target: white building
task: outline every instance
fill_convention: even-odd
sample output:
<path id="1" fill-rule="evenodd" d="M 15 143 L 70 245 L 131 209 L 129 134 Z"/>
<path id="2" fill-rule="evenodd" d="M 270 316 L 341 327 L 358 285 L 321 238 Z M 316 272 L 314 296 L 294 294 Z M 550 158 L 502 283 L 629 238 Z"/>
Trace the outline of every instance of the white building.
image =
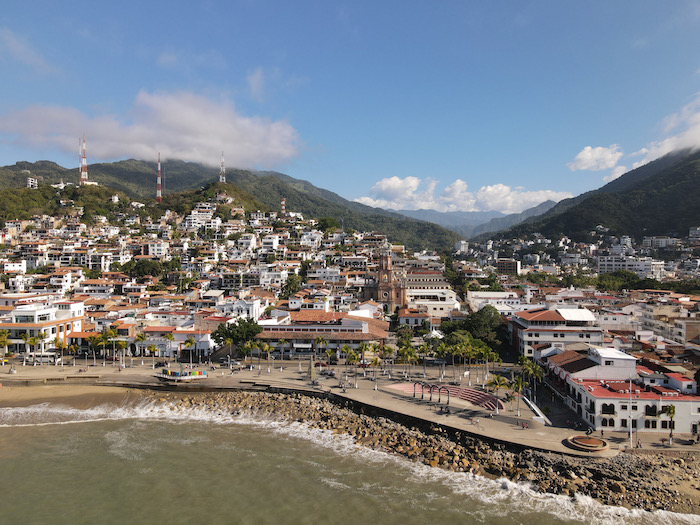
<path id="1" fill-rule="evenodd" d="M 603 331 L 597 324 L 596 319 L 592 312 L 583 308 L 562 308 L 548 309 L 542 308 L 514 313 L 508 325 L 511 343 L 520 354 L 531 358 L 534 354 L 534 345 L 549 345 L 562 348 L 567 344 L 580 342 L 595 345 L 603 345 Z"/>
<path id="2" fill-rule="evenodd" d="M 621 255 L 598 256 L 598 274 L 611 273 L 622 270 L 633 272 L 640 278 L 651 278 L 659 280 L 663 278 L 665 274 L 663 262 L 647 257 L 638 257 Z"/>

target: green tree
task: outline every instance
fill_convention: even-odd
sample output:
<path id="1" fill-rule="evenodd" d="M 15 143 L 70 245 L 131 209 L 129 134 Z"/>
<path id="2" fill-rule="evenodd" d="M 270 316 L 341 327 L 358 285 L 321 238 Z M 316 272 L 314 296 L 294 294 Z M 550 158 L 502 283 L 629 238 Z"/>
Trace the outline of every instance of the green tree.
<path id="1" fill-rule="evenodd" d="M 674 420 L 676 413 L 676 408 L 674 404 L 670 404 L 663 407 L 662 412 L 669 416 L 670 422 L 670 428 L 669 443 L 672 444 L 673 436 L 673 430 L 675 425 Z"/>
<path id="2" fill-rule="evenodd" d="M 155 369 L 155 359 L 157 351 L 157 347 L 153 344 L 149 344 L 146 349 L 151 355 L 152 357 L 152 369 Z"/>
<path id="3" fill-rule="evenodd" d="M 278 340 L 278 343 L 280 347 L 280 371 L 283 371 L 284 347 L 289 343 L 286 339 L 283 338 Z"/>
<path id="4" fill-rule="evenodd" d="M 139 353 L 140 355 L 142 352 L 141 343 L 145 342 L 147 338 L 147 337 L 144 331 L 139 331 L 134 338 L 134 342 Z"/>
<path id="5" fill-rule="evenodd" d="M 189 350 L 189 357 L 190 363 L 191 365 L 193 360 L 192 357 L 192 347 L 196 347 L 196 342 L 194 338 L 195 337 L 190 336 L 184 341 L 183 346 Z"/>
<path id="6" fill-rule="evenodd" d="M 290 274 L 281 288 L 280 299 L 287 299 L 291 296 L 298 292 L 301 288 L 302 283 L 302 279 L 299 275 L 295 274 Z"/>
<path id="7" fill-rule="evenodd" d="M 512 382 L 510 386 L 512 390 L 516 393 L 517 401 L 517 417 L 520 417 L 520 405 L 521 393 L 525 385 L 525 381 L 524 381 L 522 376 L 516 376 Z"/>
<path id="8" fill-rule="evenodd" d="M 239 348 L 248 341 L 252 341 L 258 334 L 262 332 L 262 328 L 254 319 L 240 318 L 232 323 L 221 323 L 212 334 L 212 338 L 218 345 L 223 346 L 227 340 L 231 340 L 233 344 Z"/>
<path id="9" fill-rule="evenodd" d="M 313 354 L 313 358 L 315 362 L 317 360 L 316 359 L 318 351 L 318 347 L 323 347 L 327 345 L 327 343 L 326 339 L 322 336 L 317 336 L 314 341 Z"/>
<path id="10" fill-rule="evenodd" d="M 504 377 L 499 374 L 494 374 L 492 378 L 489 380 L 488 385 L 489 387 L 494 389 L 497 396 L 499 391 L 502 388 L 507 388 L 510 382 Z"/>
<path id="11" fill-rule="evenodd" d="M 10 342 L 10 332 L 4 329 L 0 331 L 0 347 L 3 349 L 2 356 L 0 356 L 0 363 L 4 367 L 5 357 L 7 353 L 7 348 Z"/>

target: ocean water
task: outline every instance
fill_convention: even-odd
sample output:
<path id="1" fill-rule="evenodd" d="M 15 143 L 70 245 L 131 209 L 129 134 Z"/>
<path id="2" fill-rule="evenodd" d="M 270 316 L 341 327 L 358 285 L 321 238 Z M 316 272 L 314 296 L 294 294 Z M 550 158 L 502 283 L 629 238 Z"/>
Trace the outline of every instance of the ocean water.
<path id="1" fill-rule="evenodd" d="M 356 446 L 349 438 L 291 423 L 196 410 L 178 411 L 169 406 L 144 403 L 128 406 L 103 405 L 84 410 L 52 404 L 0 409 L 0 524 L 162 523 L 169 524 L 401 524 L 544 524 L 575 523 L 642 524 L 700 523 L 697 516 L 660 512 L 651 513 L 604 506 L 588 498 L 573 498 L 536 493 L 528 485 L 429 468 L 393 455 Z"/>

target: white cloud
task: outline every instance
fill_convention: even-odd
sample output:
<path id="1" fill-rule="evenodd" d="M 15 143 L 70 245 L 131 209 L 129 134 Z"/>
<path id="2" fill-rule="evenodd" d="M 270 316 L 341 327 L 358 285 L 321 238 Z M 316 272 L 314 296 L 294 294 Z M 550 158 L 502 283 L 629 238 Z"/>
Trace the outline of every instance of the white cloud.
<path id="1" fill-rule="evenodd" d="M 299 138 L 296 130 L 286 121 L 244 116 L 238 113 L 232 103 L 226 100 L 215 100 L 187 92 L 165 93 L 152 93 L 140 91 L 127 115 L 105 115 L 89 116 L 75 108 L 52 106 L 32 106 L 8 115 L 0 116 L 0 132 L 11 137 L 14 143 L 24 147 L 54 148 L 71 153 L 76 151 L 76 138 L 84 133 L 87 138 L 90 158 L 94 161 L 128 157 L 151 160 L 160 152 L 163 158 L 172 158 L 217 165 L 224 149 L 228 165 L 239 167 L 272 168 L 296 156 L 298 152 Z"/>
<path id="2" fill-rule="evenodd" d="M 403 179 L 396 176 L 380 180 L 370 190 L 371 197 L 362 197 L 355 200 L 366 205 L 388 209 L 431 209 L 444 212 L 455 211 L 487 211 L 496 210 L 505 213 L 517 213 L 548 200 L 558 201 L 573 196 L 567 192 L 556 192 L 549 190 L 529 191 L 500 184 L 481 187 L 476 193 L 469 192 L 465 181 L 458 179 L 447 186 L 436 197 L 435 190 L 439 181 L 429 179 L 424 182 L 420 178 L 410 176 Z"/>
<path id="3" fill-rule="evenodd" d="M 700 145 L 700 92 L 692 101 L 684 106 L 680 111 L 665 118 L 662 124 L 665 133 L 676 133 L 663 139 L 651 143 L 635 153 L 644 157 L 634 164 L 635 168 L 661 157 L 673 151 L 684 149 L 697 149 Z"/>
<path id="4" fill-rule="evenodd" d="M 606 148 L 604 147 L 595 147 L 587 146 L 580 152 L 576 156 L 573 162 L 567 163 L 567 165 L 571 171 L 585 170 L 598 171 L 614 168 L 619 159 L 623 156 L 623 152 L 619 151 L 619 146 L 614 144 Z"/>
<path id="5" fill-rule="evenodd" d="M 42 74 L 56 74 L 58 70 L 46 62 L 43 57 L 32 48 L 28 43 L 24 41 L 9 29 L 0 27 L 0 61 L 7 59 L 27 66 Z"/>
<path id="6" fill-rule="evenodd" d="M 608 176 L 606 176 L 602 179 L 606 182 L 610 182 L 618 178 L 622 175 L 628 171 L 628 169 L 624 166 L 620 165 L 615 167 Z"/>

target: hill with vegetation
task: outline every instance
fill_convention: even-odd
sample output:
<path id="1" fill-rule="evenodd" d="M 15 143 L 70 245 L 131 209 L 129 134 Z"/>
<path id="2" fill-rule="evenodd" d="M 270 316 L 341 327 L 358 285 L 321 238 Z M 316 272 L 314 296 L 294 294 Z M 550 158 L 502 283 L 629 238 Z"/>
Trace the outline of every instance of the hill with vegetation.
<path id="1" fill-rule="evenodd" d="M 686 150 L 672 153 L 625 174 L 601 188 L 561 202 L 542 215 L 525 221 L 509 229 L 493 234 L 485 234 L 478 238 L 497 237 L 501 238 L 520 237 L 536 232 L 553 237 L 564 235 L 576 241 L 588 240 L 591 232 L 599 225 L 608 228 L 613 235 L 629 235 L 640 239 L 644 236 L 662 235 L 685 236 L 690 227 L 700 225 L 700 153 Z"/>
<path id="2" fill-rule="evenodd" d="M 196 202 L 222 191 L 234 197 L 236 204 L 248 210 L 279 211 L 281 199 L 286 198 L 288 210 L 302 213 L 307 218 L 335 218 L 342 227 L 363 231 L 377 231 L 385 234 L 394 244 L 403 244 L 413 250 L 431 250 L 450 252 L 460 237 L 455 233 L 432 223 L 411 219 L 401 215 L 349 201 L 332 192 L 319 188 L 308 182 L 275 172 L 265 172 L 231 169 L 227 170 L 227 184 L 218 183 L 219 169 L 195 163 L 171 160 L 162 163 L 163 185 L 163 203 L 155 204 L 155 185 L 156 163 L 130 159 L 111 163 L 99 163 L 88 166 L 89 180 L 97 182 L 99 186 L 67 186 L 79 196 L 90 194 L 88 188 L 97 188 L 105 192 L 103 206 L 91 205 L 85 210 L 110 217 L 112 212 L 107 202 L 112 193 L 122 193 L 122 200 L 137 200 L 146 204 L 145 212 L 154 217 L 168 209 L 184 214 L 189 212 Z M 47 185 L 63 182 L 78 183 L 78 168 L 69 170 L 47 160 L 34 163 L 19 162 L 13 166 L 0 167 L 0 188 L 7 188 L 1 193 L 8 192 L 8 200 L 27 201 L 27 206 L 18 201 L 1 215 L 0 219 L 27 218 L 35 213 L 59 214 L 61 209 L 50 197 L 58 191 Z M 23 187 L 29 174 L 40 181 L 40 190 L 28 190 Z"/>

